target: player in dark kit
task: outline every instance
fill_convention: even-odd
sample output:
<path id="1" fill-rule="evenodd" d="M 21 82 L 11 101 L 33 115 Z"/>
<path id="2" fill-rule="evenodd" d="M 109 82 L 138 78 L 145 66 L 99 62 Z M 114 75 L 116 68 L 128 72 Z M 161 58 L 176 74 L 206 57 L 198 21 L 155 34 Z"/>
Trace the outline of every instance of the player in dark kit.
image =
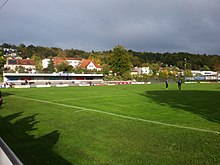
<path id="1" fill-rule="evenodd" d="M 179 90 L 181 90 L 181 86 L 182 82 L 181 80 L 178 80 L 177 84 L 178 82 L 178 86 Z"/>
<path id="2" fill-rule="evenodd" d="M 166 90 L 168 90 L 168 80 L 165 81 L 166 86 Z"/>

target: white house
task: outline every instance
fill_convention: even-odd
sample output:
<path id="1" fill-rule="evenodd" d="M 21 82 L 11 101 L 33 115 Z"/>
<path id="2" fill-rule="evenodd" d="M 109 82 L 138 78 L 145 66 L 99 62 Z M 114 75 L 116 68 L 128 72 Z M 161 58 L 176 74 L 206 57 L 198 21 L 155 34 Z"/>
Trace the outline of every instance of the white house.
<path id="1" fill-rule="evenodd" d="M 74 68 L 75 68 L 81 64 L 81 59 L 73 58 L 67 58 L 66 60 L 69 64 L 70 65 Z"/>
<path id="2" fill-rule="evenodd" d="M 150 72 L 150 68 L 148 67 L 141 67 L 141 74 L 146 74 L 147 76 Z"/>
<path id="3" fill-rule="evenodd" d="M 42 63 L 43 68 L 47 68 L 49 64 L 50 59 L 44 59 L 43 58 Z"/>
<path id="4" fill-rule="evenodd" d="M 132 69 L 131 74 L 131 75 L 144 74 L 148 75 L 150 72 L 150 68 L 148 67 L 136 67 Z"/>
<path id="5" fill-rule="evenodd" d="M 55 65 L 61 64 L 60 63 L 65 61 L 66 62 L 74 68 L 75 68 L 81 64 L 81 59 L 73 58 L 69 58 L 63 59 L 65 58 L 60 58 L 56 57 L 58 58 L 53 58 L 52 61 L 54 62 L 54 66 Z M 42 63 L 43 68 L 47 68 L 49 63 L 51 59 L 44 59 L 43 58 Z"/>
<path id="6" fill-rule="evenodd" d="M 88 70 L 94 70 L 101 71 L 102 70 L 101 66 L 97 65 L 94 61 L 90 60 L 83 59 L 81 64 L 80 67 L 83 68 L 87 69 Z"/>

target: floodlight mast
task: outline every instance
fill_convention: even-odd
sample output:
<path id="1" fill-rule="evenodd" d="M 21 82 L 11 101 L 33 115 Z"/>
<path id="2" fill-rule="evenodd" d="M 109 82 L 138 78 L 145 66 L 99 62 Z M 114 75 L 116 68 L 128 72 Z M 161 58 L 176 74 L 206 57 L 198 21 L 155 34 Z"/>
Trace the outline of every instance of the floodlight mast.
<path id="1" fill-rule="evenodd" d="M 184 78 L 186 82 L 186 74 L 185 76 L 186 72 L 186 68 L 187 60 L 188 59 L 184 58 Z"/>
<path id="2" fill-rule="evenodd" d="M 187 61 L 185 57 L 184 59 L 184 70 L 186 70 L 186 63 L 187 65 L 186 61 Z"/>

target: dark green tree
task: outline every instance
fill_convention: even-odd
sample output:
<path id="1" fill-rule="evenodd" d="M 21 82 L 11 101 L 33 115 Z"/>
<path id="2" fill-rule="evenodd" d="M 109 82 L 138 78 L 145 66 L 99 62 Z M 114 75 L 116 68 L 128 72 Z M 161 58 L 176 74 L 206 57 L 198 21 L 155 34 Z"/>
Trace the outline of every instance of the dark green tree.
<path id="1" fill-rule="evenodd" d="M 126 73 L 127 76 L 128 72 L 130 72 L 132 66 L 130 56 L 128 52 L 125 47 L 124 47 L 120 45 L 119 45 L 115 47 L 109 57 L 108 63 L 110 67 L 111 70 L 118 75 L 121 76 Z"/>
<path id="2" fill-rule="evenodd" d="M 6 62 L 5 58 L 2 56 L 0 56 L 0 74 L 2 74 L 4 69 L 4 66 Z"/>
<path id="3" fill-rule="evenodd" d="M 54 63 L 52 59 L 49 60 L 51 61 L 49 61 L 47 69 L 49 73 L 51 73 L 55 72 L 55 70 Z"/>
<path id="4" fill-rule="evenodd" d="M 136 67 L 140 67 L 141 65 L 141 63 L 138 57 L 136 56 L 131 56 L 131 61 L 133 66 Z"/>
<path id="5" fill-rule="evenodd" d="M 27 72 L 25 68 L 21 66 L 16 66 L 15 71 L 19 73 L 26 73 Z"/>
<path id="6" fill-rule="evenodd" d="M 202 71 L 210 71 L 210 68 L 206 65 L 205 64 L 202 68 Z"/>
<path id="7" fill-rule="evenodd" d="M 4 57 L 2 56 L 0 56 L 0 68 L 3 68 L 6 63 L 6 61 Z"/>
<path id="8" fill-rule="evenodd" d="M 68 72 L 69 71 L 68 64 L 65 62 L 61 62 L 61 63 L 55 66 L 58 73 L 59 72 Z"/>

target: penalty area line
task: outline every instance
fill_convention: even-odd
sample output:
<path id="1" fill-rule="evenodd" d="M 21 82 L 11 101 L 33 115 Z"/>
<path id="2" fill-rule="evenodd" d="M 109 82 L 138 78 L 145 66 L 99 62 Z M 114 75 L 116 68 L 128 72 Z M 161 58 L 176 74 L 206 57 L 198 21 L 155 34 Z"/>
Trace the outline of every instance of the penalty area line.
<path id="1" fill-rule="evenodd" d="M 30 100 L 43 103 L 51 104 L 65 107 L 78 109 L 80 110 L 74 112 L 90 111 L 104 114 L 112 116 L 114 116 L 127 119 L 139 121 L 155 124 L 160 125 L 172 127 L 178 128 L 191 130 L 203 132 L 218 134 L 220 134 L 220 132 L 211 130 L 207 130 L 205 129 L 192 127 L 184 126 L 173 124 L 172 124 L 161 122 L 156 121 L 152 120 L 143 119 L 129 116 L 117 114 L 109 112 L 102 111 L 94 109 L 86 108 L 78 106 L 64 104 L 48 101 L 36 99 L 23 97 L 19 96 L 12 96 L 10 97 L 14 97 L 22 99 Z"/>

